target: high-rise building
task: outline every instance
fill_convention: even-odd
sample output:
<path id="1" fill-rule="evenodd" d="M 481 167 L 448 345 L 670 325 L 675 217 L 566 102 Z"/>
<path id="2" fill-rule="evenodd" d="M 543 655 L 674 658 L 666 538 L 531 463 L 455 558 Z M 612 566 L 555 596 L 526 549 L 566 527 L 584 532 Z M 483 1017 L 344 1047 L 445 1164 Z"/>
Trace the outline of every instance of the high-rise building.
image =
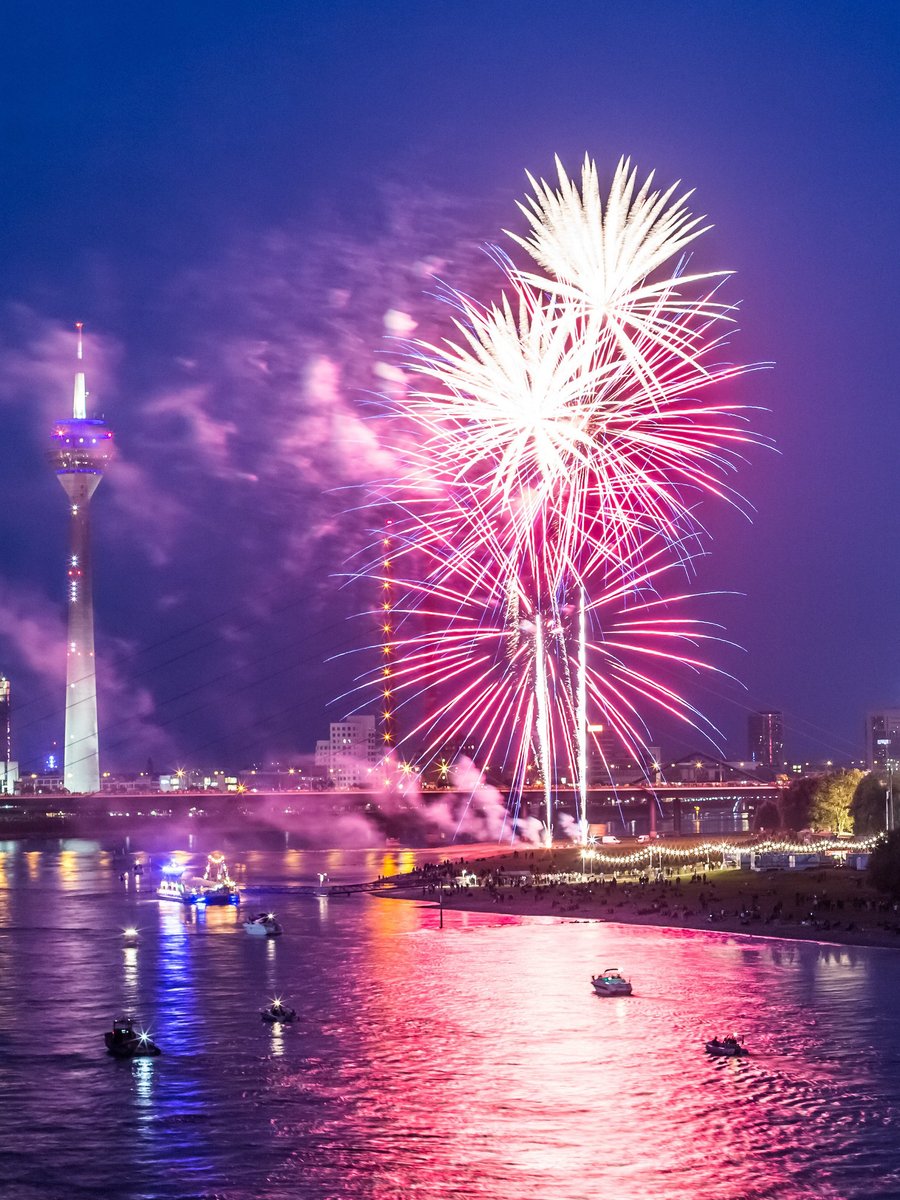
<path id="1" fill-rule="evenodd" d="M 868 713 L 866 721 L 866 733 L 867 763 L 870 770 L 900 772 L 900 708 L 884 708 L 879 711 Z"/>
<path id="2" fill-rule="evenodd" d="M 378 781 L 374 773 L 381 759 L 381 755 L 376 729 L 376 722 L 373 716 L 364 715 L 347 718 L 343 721 L 330 723 L 330 737 L 316 742 L 315 765 L 323 769 L 328 780 L 339 790 L 357 786 L 373 785 Z"/>
<path id="3" fill-rule="evenodd" d="M 18 776 L 18 764 L 11 761 L 11 706 L 10 681 L 0 673 L 0 794 L 13 794 Z"/>
<path id="4" fill-rule="evenodd" d="M 11 759 L 11 713 L 10 682 L 4 675 L 0 674 L 0 759 L 8 763 Z"/>
<path id="5" fill-rule="evenodd" d="M 590 787 L 604 786 L 613 781 L 632 780 L 643 772 L 651 776 L 659 767 L 660 751 L 658 747 L 646 746 L 642 752 L 636 747 L 629 748 L 623 736 L 606 720 L 602 723 L 594 723 L 588 726 L 587 766 L 587 780 Z"/>
<path id="6" fill-rule="evenodd" d="M 769 710 L 750 713 L 748 720 L 748 755 L 752 762 L 764 767 L 775 768 L 782 766 L 784 761 L 783 713 L 779 711 Z"/>
<path id="7" fill-rule="evenodd" d="M 56 423 L 51 434 L 51 448 L 48 457 L 68 498 L 70 517 L 69 550 L 67 562 L 67 666 L 64 759 L 64 782 L 68 791 L 78 793 L 97 792 L 100 788 L 99 750 L 90 535 L 90 501 L 113 454 L 113 435 L 103 420 L 87 418 L 82 329 L 81 322 L 77 327 L 77 356 L 72 417 Z"/>

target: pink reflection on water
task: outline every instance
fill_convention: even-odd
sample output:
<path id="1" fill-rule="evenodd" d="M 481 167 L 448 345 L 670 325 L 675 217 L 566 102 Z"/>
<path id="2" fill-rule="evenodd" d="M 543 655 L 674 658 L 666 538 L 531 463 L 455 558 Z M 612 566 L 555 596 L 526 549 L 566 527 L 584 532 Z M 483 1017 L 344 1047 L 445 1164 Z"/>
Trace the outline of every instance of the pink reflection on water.
<path id="1" fill-rule="evenodd" d="M 386 1200 L 409 1191 L 424 1195 L 584 1197 L 593 1187 L 613 1186 L 624 1194 L 675 1198 L 702 1194 L 726 1196 L 787 1195 L 790 1173 L 779 1166 L 785 1135 L 773 1121 L 770 1146 L 762 1148 L 739 1114 L 764 1096 L 777 1107 L 784 1085 L 770 1082 L 767 1060 L 773 1049 L 767 1016 L 772 994 L 752 988 L 753 976 L 732 939 L 654 930 L 614 930 L 585 922 L 565 930 L 553 919 L 447 912 L 442 931 L 435 910 L 382 900 L 366 908 L 365 983 L 354 991 L 354 1021 L 361 1042 L 352 1075 L 364 1074 L 369 1084 L 355 1103 L 353 1122 L 375 1162 L 392 1156 L 396 1169 L 371 1178 L 371 1196 Z M 635 996 L 609 1000 L 592 994 L 590 973 L 615 963 L 635 981 Z M 705 1039 L 735 1030 L 747 1037 L 755 1052 L 752 1059 L 712 1061 L 702 1052 Z M 758 1176 L 761 1148 L 766 1158 L 765 1181 Z M 342 1130 L 329 1125 L 327 1136 L 341 1141 Z M 400 1029 L 404 1048 L 399 1059 L 394 1048 Z M 417 1148 L 415 1155 L 396 1151 L 396 1146 Z"/>

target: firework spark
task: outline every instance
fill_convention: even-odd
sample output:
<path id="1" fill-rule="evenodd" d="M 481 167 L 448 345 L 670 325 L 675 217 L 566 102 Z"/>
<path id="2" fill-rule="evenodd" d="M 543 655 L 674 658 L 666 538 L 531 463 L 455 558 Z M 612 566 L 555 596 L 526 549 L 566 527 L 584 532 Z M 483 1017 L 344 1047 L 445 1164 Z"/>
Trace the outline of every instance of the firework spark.
<path id="1" fill-rule="evenodd" d="M 713 293 L 730 272 L 722 271 L 685 275 L 682 251 L 710 228 L 686 207 L 691 191 L 673 200 L 680 185 L 676 183 L 665 192 L 652 191 L 653 172 L 637 191 L 637 172 L 626 157 L 619 162 L 605 203 L 596 166 L 586 155 L 582 168 L 580 191 L 557 158 L 558 190 L 528 175 L 535 195 L 519 206 L 531 225 L 530 235 L 524 238 L 510 232 L 512 240 L 526 250 L 545 274 L 523 271 L 520 277 L 583 312 L 602 326 L 601 336 L 615 343 L 651 396 L 665 397 L 644 348 L 656 347 L 702 372 L 701 353 L 708 321 L 733 321 L 731 308 L 713 300 Z"/>
<path id="2" fill-rule="evenodd" d="M 514 562 L 539 547 L 545 571 L 558 580 L 569 571 L 580 577 L 597 558 L 627 556 L 644 530 L 662 531 L 674 546 L 701 532 L 692 501 L 699 494 L 714 495 L 746 508 L 728 482 L 747 445 L 756 441 L 738 405 L 705 400 L 704 391 L 747 370 L 739 365 L 703 365 L 699 349 L 690 364 L 659 346 L 640 346 L 643 364 L 653 369 L 654 386 L 651 391 L 611 340 L 593 337 L 599 326 L 576 321 L 569 311 L 520 286 L 515 311 L 509 297 L 486 311 L 462 295 L 458 302 L 468 321 L 457 321 L 462 343 L 419 344 L 408 370 L 433 385 L 414 389 L 404 398 L 403 415 L 418 428 L 417 453 L 407 454 L 413 465 L 394 491 L 414 511 L 414 525 L 433 527 L 439 540 L 447 524 L 460 530 L 456 558 L 465 559 L 480 545 L 491 544 L 493 554 Z M 711 337 L 701 353 L 710 359 L 722 342 Z M 551 526 L 558 532 L 549 541 L 542 532 Z"/>
<path id="3" fill-rule="evenodd" d="M 450 289 L 456 338 L 411 344 L 405 367 L 414 380 L 395 408 L 414 435 L 409 470 L 382 492 L 396 510 L 394 569 L 407 575 L 406 637 L 397 634 L 393 684 L 400 703 L 426 710 L 404 723 L 426 759 L 458 740 L 477 740 L 483 764 L 496 763 L 521 786 L 538 779 L 544 793 L 547 828 L 551 827 L 553 778 L 563 763 L 579 786 L 581 832 L 585 830 L 588 713 L 599 714 L 638 759 L 647 743 L 642 706 L 654 705 L 702 727 L 700 715 L 654 674 L 653 666 L 706 668 L 687 648 L 713 635 L 701 625 L 658 614 L 659 584 L 673 564 L 687 566 L 703 532 L 695 512 L 697 497 L 714 495 L 746 508 L 728 482 L 748 444 L 757 442 L 739 406 L 708 397 L 708 390 L 750 369 L 718 361 L 734 311 L 715 297 L 728 272 L 685 273 L 685 251 L 707 228 L 687 207 L 688 194 L 652 191 L 652 175 L 641 187 L 627 159 L 619 163 L 607 198 L 602 197 L 596 166 L 586 158 L 579 187 L 558 164 L 559 188 L 530 179 L 535 193 L 522 208 L 531 226 L 527 236 L 510 235 L 538 269 L 520 267 L 502 255 L 507 290 L 488 306 Z"/>

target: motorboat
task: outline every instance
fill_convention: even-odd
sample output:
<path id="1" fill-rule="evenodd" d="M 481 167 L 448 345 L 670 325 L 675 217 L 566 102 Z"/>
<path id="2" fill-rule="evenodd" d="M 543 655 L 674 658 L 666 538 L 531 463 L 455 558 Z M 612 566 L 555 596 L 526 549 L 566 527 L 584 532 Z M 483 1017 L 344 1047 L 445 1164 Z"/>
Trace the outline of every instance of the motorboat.
<path id="1" fill-rule="evenodd" d="M 132 947 L 137 945 L 139 941 L 139 930 L 135 927 L 131 926 L 123 930 L 123 942 L 126 947 Z"/>
<path id="2" fill-rule="evenodd" d="M 157 889 L 157 898 L 193 905 L 223 905 L 240 903 L 240 893 L 237 883 L 230 877 L 224 856 L 219 852 L 213 852 L 208 857 L 202 877 L 188 877 L 185 866 L 173 861 L 162 868 L 162 877 Z"/>
<path id="3" fill-rule="evenodd" d="M 277 998 L 269 1007 L 261 1011 L 260 1016 L 263 1021 L 269 1023 L 275 1023 L 288 1024 L 293 1022 L 296 1018 L 296 1010 L 287 1007 Z"/>
<path id="4" fill-rule="evenodd" d="M 712 1056 L 723 1057 L 741 1057 L 748 1056 L 750 1052 L 743 1044 L 742 1040 L 734 1036 L 729 1036 L 722 1039 L 715 1038 L 705 1043 L 705 1051 Z"/>
<path id="5" fill-rule="evenodd" d="M 272 913 L 261 913 L 244 922 L 244 928 L 247 933 L 256 936 L 271 937 L 283 934 L 283 928 Z"/>
<path id="6" fill-rule="evenodd" d="M 598 975 L 592 976 L 592 985 L 597 995 L 607 996 L 626 996 L 632 994 L 632 985 L 617 969 L 611 968 Z"/>
<path id="7" fill-rule="evenodd" d="M 108 1052 L 118 1058 L 134 1058 L 153 1057 L 161 1054 L 161 1048 L 153 1042 L 145 1032 L 136 1032 L 134 1018 L 126 1016 L 114 1019 L 112 1030 L 105 1032 L 104 1037 Z"/>

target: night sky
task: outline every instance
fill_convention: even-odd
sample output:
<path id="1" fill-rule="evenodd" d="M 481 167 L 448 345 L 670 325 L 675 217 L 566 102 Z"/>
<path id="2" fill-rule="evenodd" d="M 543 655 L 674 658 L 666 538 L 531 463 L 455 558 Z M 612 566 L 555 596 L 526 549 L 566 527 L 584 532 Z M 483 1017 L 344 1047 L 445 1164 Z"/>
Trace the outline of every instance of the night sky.
<path id="1" fill-rule="evenodd" d="M 694 586 L 720 594 L 703 607 L 743 649 L 718 648 L 714 660 L 746 685 L 704 680 L 688 696 L 720 726 L 729 756 L 745 755 L 747 709 L 784 709 L 789 757 L 859 757 L 865 709 L 900 702 L 896 477 L 898 436 L 900 7 L 886 3 L 355 3 L 21 4 L 5 11 L 1 119 L 3 152 L 0 364 L 0 531 L 0 668 L 13 680 L 15 757 L 30 771 L 62 729 L 65 501 L 44 457 L 51 420 L 70 411 L 74 320 L 86 322 L 89 408 L 112 423 L 121 455 L 94 498 L 95 590 L 105 768 L 250 763 L 307 751 L 356 701 L 330 703 L 368 663 L 361 654 L 325 661 L 365 642 L 365 625 L 345 618 L 368 604 L 364 589 L 340 577 L 364 532 L 359 485 L 389 466 L 368 398 L 391 372 L 386 313 L 411 313 L 423 329 L 442 319 L 431 270 L 475 291 L 489 264 L 480 247 L 514 221 L 527 170 L 550 177 L 556 152 L 574 172 L 587 150 L 608 180 L 621 153 L 667 185 L 681 178 L 716 227 L 696 248 L 702 266 L 737 271 L 727 296 L 743 301 L 735 358 L 776 363 L 733 388 L 779 451 L 754 450 L 737 484 L 757 510 L 753 523 L 719 505 L 702 509 L 713 540 Z M 683 734 L 666 747 L 680 754 L 706 745 Z"/>

